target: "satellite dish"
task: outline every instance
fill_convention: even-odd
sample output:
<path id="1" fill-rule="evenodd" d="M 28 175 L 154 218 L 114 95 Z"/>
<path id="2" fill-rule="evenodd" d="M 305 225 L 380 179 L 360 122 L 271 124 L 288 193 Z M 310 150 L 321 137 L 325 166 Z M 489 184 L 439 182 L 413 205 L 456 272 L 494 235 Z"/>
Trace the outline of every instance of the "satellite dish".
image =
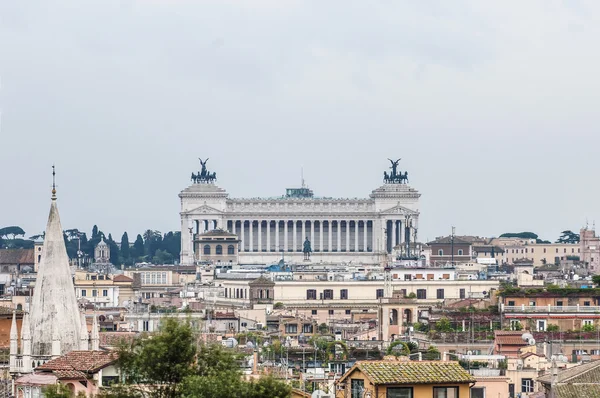
<path id="1" fill-rule="evenodd" d="M 528 344 L 531 345 L 535 345 L 536 342 L 534 338 L 531 338 L 527 340 Z"/>
<path id="2" fill-rule="evenodd" d="M 250 349 L 254 349 L 254 344 L 250 341 L 249 341 L 246 343 L 246 347 Z"/>
<path id="3" fill-rule="evenodd" d="M 468 352 L 467 350 L 467 355 L 472 355 L 473 353 L 473 352 L 469 350 Z"/>
<path id="4" fill-rule="evenodd" d="M 525 333 L 521 335 L 522 339 L 522 340 L 527 342 L 531 339 L 533 339 L 533 335 L 530 333 Z"/>
<path id="5" fill-rule="evenodd" d="M 311 398 L 317 398 L 326 397 L 328 396 L 324 391 L 320 390 L 316 390 L 311 394 Z"/>

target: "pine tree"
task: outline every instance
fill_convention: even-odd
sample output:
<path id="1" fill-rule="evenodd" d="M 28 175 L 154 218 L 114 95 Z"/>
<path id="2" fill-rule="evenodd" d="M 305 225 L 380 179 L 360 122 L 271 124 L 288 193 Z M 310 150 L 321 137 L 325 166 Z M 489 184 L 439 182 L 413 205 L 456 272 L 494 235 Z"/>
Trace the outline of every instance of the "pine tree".
<path id="1" fill-rule="evenodd" d="M 130 252 L 128 235 L 127 232 L 124 232 L 121 239 L 121 245 L 120 252 L 122 259 L 124 263 L 127 263 L 131 255 Z"/>
<path id="2" fill-rule="evenodd" d="M 109 233 L 107 241 L 110 251 L 110 263 L 116 266 L 120 265 L 119 258 L 119 250 L 118 246 L 114 240 L 113 239 L 111 234 Z"/>
<path id="3" fill-rule="evenodd" d="M 139 234 L 138 234 L 135 241 L 133 246 L 132 257 L 136 260 L 144 255 L 144 241 L 141 235 Z"/>

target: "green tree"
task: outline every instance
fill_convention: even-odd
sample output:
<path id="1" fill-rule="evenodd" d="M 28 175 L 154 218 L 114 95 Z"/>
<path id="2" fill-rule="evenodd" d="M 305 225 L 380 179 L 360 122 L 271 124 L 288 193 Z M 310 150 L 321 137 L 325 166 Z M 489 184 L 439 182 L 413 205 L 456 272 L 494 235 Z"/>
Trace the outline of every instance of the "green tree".
<path id="1" fill-rule="evenodd" d="M 138 234 L 133 246 L 132 257 L 136 260 L 144 256 L 144 242 L 142 236 Z"/>
<path id="2" fill-rule="evenodd" d="M 576 244 L 580 242 L 580 236 L 570 230 L 566 230 L 561 232 L 561 235 L 556 242 L 557 243 L 561 243 Z"/>
<path id="3" fill-rule="evenodd" d="M 120 253 L 123 263 L 127 264 L 129 259 L 130 259 L 130 253 L 129 240 L 127 232 L 124 232 L 122 236 L 121 241 Z"/>
<path id="4" fill-rule="evenodd" d="M 448 318 L 444 317 L 441 317 L 436 323 L 436 330 L 439 332 L 451 332 L 454 330 L 453 329 L 450 322 Z"/>
<path id="5" fill-rule="evenodd" d="M 115 241 L 113 239 L 111 234 L 109 232 L 109 235 L 107 241 L 110 251 L 110 260 L 111 264 L 116 265 L 114 266 L 120 265 L 119 258 L 120 260 L 120 253 L 119 248 Z"/>
<path id="6" fill-rule="evenodd" d="M 152 263 L 157 264 L 173 264 L 174 260 L 173 256 L 168 252 L 167 251 L 158 249 L 155 253 L 154 257 L 152 259 Z"/>
<path id="7" fill-rule="evenodd" d="M 21 228 L 17 226 L 7 226 L 9 227 L 0 228 L 0 237 L 9 238 L 9 234 L 10 235 L 10 239 L 14 239 L 18 236 L 23 236 L 25 235 L 25 231 Z"/>
<path id="8" fill-rule="evenodd" d="M 123 345 L 119 351 L 119 365 L 126 377 L 128 384 L 135 385 L 148 384 L 152 386 L 149 396 L 153 398 L 172 398 L 180 396 L 180 385 L 185 378 L 194 374 L 194 360 L 196 353 L 196 341 L 189 322 L 179 322 L 175 319 L 166 318 L 159 331 L 150 338 L 138 338 L 128 345 Z M 137 391 L 141 391 L 140 387 Z"/>
<path id="9" fill-rule="evenodd" d="M 595 285 L 600 286 L 600 275 L 596 275 L 592 276 L 592 280 Z"/>
<path id="10" fill-rule="evenodd" d="M 70 398 L 74 396 L 66 385 L 58 383 L 60 384 L 55 384 L 49 385 L 43 389 L 44 395 L 45 398 Z M 85 392 L 79 392 L 75 397 L 86 397 Z"/>
<path id="11" fill-rule="evenodd" d="M 505 233 L 499 236 L 502 238 L 510 238 L 531 239 L 538 239 L 538 235 L 532 232 L 521 232 L 517 233 Z"/>

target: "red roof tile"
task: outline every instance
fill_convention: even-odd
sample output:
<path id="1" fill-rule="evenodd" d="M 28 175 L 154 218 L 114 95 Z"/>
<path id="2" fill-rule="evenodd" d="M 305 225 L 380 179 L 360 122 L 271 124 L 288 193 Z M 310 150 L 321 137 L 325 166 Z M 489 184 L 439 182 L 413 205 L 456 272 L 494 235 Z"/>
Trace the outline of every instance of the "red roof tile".
<path id="1" fill-rule="evenodd" d="M 118 275 L 113 278 L 113 282 L 133 282 L 133 279 L 128 277 L 124 275 Z"/>
<path id="2" fill-rule="evenodd" d="M 4 249 L 0 251 L 0 264 L 5 265 L 18 265 L 16 264 L 25 265 L 34 265 L 34 249 Z"/>
<path id="3" fill-rule="evenodd" d="M 60 357 L 47 362 L 44 364 L 36 368 L 36 370 L 41 370 L 56 371 L 60 370 L 71 371 L 71 370 L 80 371 L 88 373 L 93 373 L 113 363 L 117 360 L 117 355 L 115 352 L 103 351 L 73 351 Z"/>

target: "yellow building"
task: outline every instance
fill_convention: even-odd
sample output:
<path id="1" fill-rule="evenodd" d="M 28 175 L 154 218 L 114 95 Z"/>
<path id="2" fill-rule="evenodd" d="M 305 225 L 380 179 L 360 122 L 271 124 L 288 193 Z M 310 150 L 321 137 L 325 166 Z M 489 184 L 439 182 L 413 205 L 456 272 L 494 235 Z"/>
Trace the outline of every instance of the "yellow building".
<path id="1" fill-rule="evenodd" d="M 380 361 L 358 361 L 337 383 L 336 398 L 363 398 L 367 397 L 406 398 L 461 398 L 470 396 L 470 388 L 475 382 L 475 378 L 455 361 L 410 361 L 403 356 L 398 360 L 394 357 L 387 357 Z"/>

